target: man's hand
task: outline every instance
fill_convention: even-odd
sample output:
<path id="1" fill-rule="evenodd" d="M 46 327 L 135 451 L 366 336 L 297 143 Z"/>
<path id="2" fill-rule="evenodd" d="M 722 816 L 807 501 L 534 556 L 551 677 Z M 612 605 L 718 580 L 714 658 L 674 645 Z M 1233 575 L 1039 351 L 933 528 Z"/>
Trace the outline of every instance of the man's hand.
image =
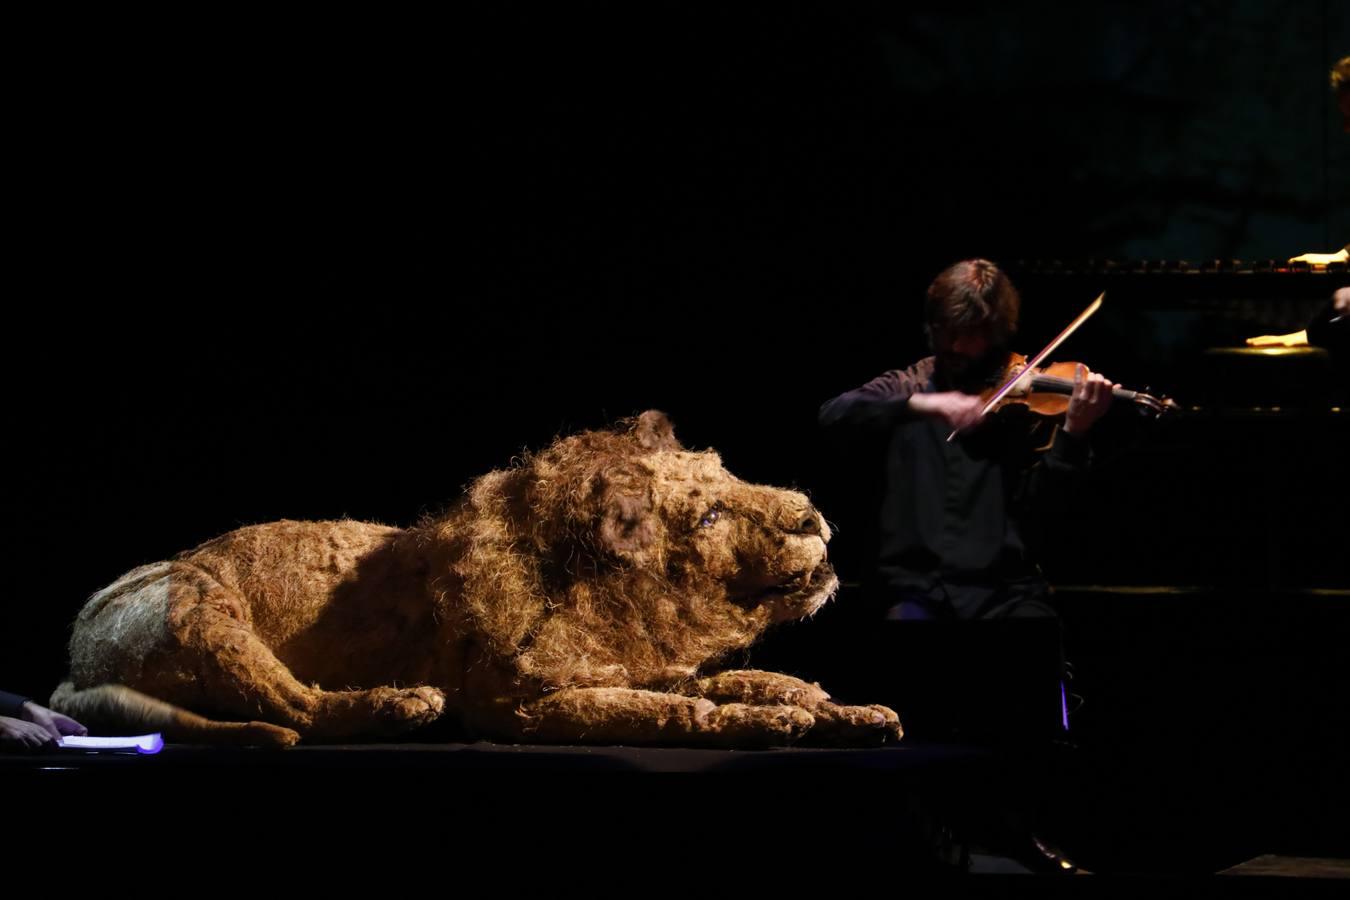
<path id="1" fill-rule="evenodd" d="M 1246 339 L 1246 345 L 1256 347 L 1287 347 L 1308 346 L 1306 329 L 1293 333 L 1278 335 L 1263 335 Z"/>
<path id="2" fill-rule="evenodd" d="M 1306 253 L 1289 259 L 1288 262 L 1303 262 L 1313 265 L 1326 265 L 1336 262 L 1346 262 L 1348 255 L 1345 248 L 1335 253 L 1328 254 L 1314 253 Z"/>
<path id="3" fill-rule="evenodd" d="M 920 415 L 938 418 L 953 430 L 958 431 L 973 426 L 983 418 L 983 409 L 986 403 L 979 396 L 956 391 L 951 392 L 921 393 L 912 395 L 909 400 L 909 408 Z"/>
<path id="4" fill-rule="evenodd" d="M 1085 434 L 1108 410 L 1113 399 L 1112 390 L 1119 387 L 1098 373 L 1092 373 L 1080 364 L 1075 368 L 1074 387 L 1066 414 L 1064 432 L 1073 435 Z"/>
<path id="5" fill-rule="evenodd" d="M 82 736 L 87 734 L 87 729 L 80 723 L 64 715 L 41 706 L 31 701 L 26 701 L 21 708 L 21 715 L 28 722 L 41 728 L 55 740 L 59 740 L 63 735 L 77 735 Z"/>
<path id="6" fill-rule="evenodd" d="M 8 717 L 0 717 L 0 751 L 23 753 L 55 749 L 56 739 L 41 726 L 20 719 Z"/>

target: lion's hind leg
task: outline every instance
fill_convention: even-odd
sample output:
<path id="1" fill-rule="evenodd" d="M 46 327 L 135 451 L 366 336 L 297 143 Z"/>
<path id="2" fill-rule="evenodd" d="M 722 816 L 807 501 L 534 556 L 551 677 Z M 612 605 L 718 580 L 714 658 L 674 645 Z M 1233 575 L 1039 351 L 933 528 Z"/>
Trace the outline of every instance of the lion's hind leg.
<path id="1" fill-rule="evenodd" d="M 159 732 L 170 742 L 273 747 L 290 747 L 299 741 L 299 734 L 292 729 L 264 722 L 224 722 L 211 720 L 121 685 L 107 684 L 78 691 L 71 682 L 65 682 L 56 689 L 49 702 L 51 708 L 70 716 L 93 730 L 123 734 Z"/>
<path id="2" fill-rule="evenodd" d="M 405 732 L 437 719 L 443 710 L 445 700 L 442 691 L 425 685 L 405 688 L 381 687 L 359 690 L 328 690 L 301 682 L 233 609 L 237 608 L 227 590 L 217 585 L 202 594 L 182 616 L 181 641 L 196 656 L 195 664 L 202 673 L 210 708 L 284 724 L 308 739 L 323 741 L 386 736 Z"/>
<path id="3" fill-rule="evenodd" d="M 118 596 L 101 598 L 90 617 L 83 614 L 72 643 L 72 661 L 95 660 L 104 664 L 74 665 L 74 684 L 84 687 L 122 684 L 183 709 L 210 710 L 213 715 L 266 722 L 292 730 L 307 739 L 324 740 L 381 736 L 406 731 L 439 717 L 445 702 L 440 690 L 424 686 L 405 688 L 379 687 L 367 690 L 329 691 L 302 683 L 253 630 L 246 600 L 203 569 L 179 561 L 142 575 Z"/>

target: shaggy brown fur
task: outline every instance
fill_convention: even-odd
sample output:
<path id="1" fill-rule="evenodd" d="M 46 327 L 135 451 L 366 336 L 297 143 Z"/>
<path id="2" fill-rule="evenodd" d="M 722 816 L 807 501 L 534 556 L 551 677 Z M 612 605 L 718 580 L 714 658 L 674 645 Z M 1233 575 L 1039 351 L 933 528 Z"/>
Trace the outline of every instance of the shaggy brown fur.
<path id="1" fill-rule="evenodd" d="M 898 720 L 889 708 L 836 706 L 819 687 L 785 675 L 758 671 L 705 672 L 710 664 L 753 641 L 772 623 L 813 614 L 838 588 L 825 554 L 830 528 L 802 494 L 746 483 L 727 473 L 715 452 L 690 452 L 679 445 L 664 414 L 650 412 L 615 429 L 566 437 L 514 467 L 478 478 L 451 512 L 408 530 L 357 522 L 279 522 L 238 529 L 173 559 L 137 568 L 90 598 L 74 625 L 70 680 L 53 695 L 51 707 L 102 727 L 159 729 L 173 740 L 288 745 L 301 738 L 332 741 L 396 735 L 452 712 L 473 735 L 518 741 L 652 743 L 742 746 L 785 744 L 806 736 L 823 743 L 878 743 L 901 736 Z"/>

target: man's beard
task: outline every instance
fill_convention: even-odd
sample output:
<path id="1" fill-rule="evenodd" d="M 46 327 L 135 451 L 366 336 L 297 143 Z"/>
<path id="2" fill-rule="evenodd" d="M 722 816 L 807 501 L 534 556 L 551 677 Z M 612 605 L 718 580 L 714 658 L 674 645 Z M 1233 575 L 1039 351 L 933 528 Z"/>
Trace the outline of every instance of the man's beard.
<path id="1" fill-rule="evenodd" d="M 959 354 L 938 354 L 936 372 L 938 385 L 945 389 L 961 391 L 965 393 L 977 394 L 994 385 L 1006 369 L 1009 353 L 1004 348 L 991 348 L 986 354 L 974 360 Z"/>

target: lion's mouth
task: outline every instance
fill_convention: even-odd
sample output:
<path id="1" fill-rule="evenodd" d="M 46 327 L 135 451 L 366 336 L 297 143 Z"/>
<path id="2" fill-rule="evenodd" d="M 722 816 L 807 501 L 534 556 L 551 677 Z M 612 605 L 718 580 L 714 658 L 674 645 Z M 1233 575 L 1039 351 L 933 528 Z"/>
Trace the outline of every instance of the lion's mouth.
<path id="1" fill-rule="evenodd" d="M 738 602 L 747 607 L 753 608 L 772 602 L 783 610 L 782 618 L 811 615 L 827 602 L 837 587 L 838 581 L 832 566 L 826 561 L 808 572 L 800 573 L 743 596 Z"/>

